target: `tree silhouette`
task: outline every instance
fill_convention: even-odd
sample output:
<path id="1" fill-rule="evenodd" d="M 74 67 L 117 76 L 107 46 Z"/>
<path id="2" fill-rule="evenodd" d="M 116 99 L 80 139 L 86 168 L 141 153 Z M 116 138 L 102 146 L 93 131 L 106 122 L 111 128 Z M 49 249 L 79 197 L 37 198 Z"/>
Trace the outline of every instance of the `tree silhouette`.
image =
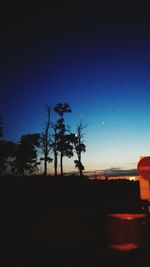
<path id="1" fill-rule="evenodd" d="M 75 134 L 69 133 L 68 134 L 64 124 L 62 124 L 62 120 L 61 119 L 54 123 L 52 125 L 53 132 L 52 137 L 52 144 L 51 144 L 53 149 L 54 155 L 54 162 L 55 176 L 57 176 L 57 165 L 58 161 L 57 157 L 59 152 L 63 153 L 62 154 L 62 160 L 64 156 L 69 157 L 69 158 L 73 156 L 74 142 L 75 138 Z M 63 128 L 64 133 L 63 138 L 63 140 L 60 132 L 60 128 Z M 62 167 L 62 173 L 60 174 L 63 174 L 63 166 Z"/>
<path id="2" fill-rule="evenodd" d="M 58 138 L 59 134 L 58 136 L 59 131 L 59 127 L 57 121 L 56 123 L 52 123 L 51 127 L 52 127 L 53 132 L 52 135 L 52 141 L 51 146 L 53 150 L 54 156 L 54 164 L 55 176 L 57 176 L 58 172 L 57 174 L 58 160 Z"/>
<path id="3" fill-rule="evenodd" d="M 43 133 L 39 134 L 38 133 L 22 135 L 19 142 L 16 144 L 10 141 L 2 140 L 3 134 L 3 126 L 1 116 L 0 119 L 0 174 L 5 171 L 9 162 L 12 169 L 13 173 L 23 175 L 27 174 L 31 174 L 38 169 L 38 165 L 42 163 L 37 160 L 39 147 L 42 151 L 44 156 L 39 159 L 44 161 L 44 175 L 47 175 L 47 169 L 48 163 L 52 162 L 53 160 L 49 155 L 52 148 L 54 155 L 54 163 L 55 175 L 57 175 L 58 160 L 58 156 L 60 156 L 60 172 L 63 177 L 63 158 L 66 157 L 71 158 L 75 151 L 78 159 L 74 160 L 75 166 L 79 171 L 81 177 L 84 169 L 82 162 L 82 153 L 86 151 L 86 147 L 83 141 L 84 134 L 83 130 L 88 126 L 81 121 L 77 128 L 77 134 L 71 133 L 68 126 L 65 124 L 64 115 L 66 113 L 70 113 L 71 109 L 68 103 L 60 103 L 55 106 L 53 110 L 58 114 L 59 118 L 55 123 L 51 123 L 51 109 L 49 105 L 47 108 L 47 119 L 45 127 Z M 50 129 L 54 129 L 51 135 L 50 137 Z"/>
<path id="4" fill-rule="evenodd" d="M 10 141 L 2 140 L 1 138 L 0 143 L 0 174 L 4 173 L 5 172 L 8 165 L 9 163 L 10 165 L 10 161 L 8 161 L 12 156 L 13 158 L 15 154 L 15 150 L 16 146 L 14 142 Z M 3 135 L 3 127 L 2 120 L 0 117 L 0 136 L 2 139 Z"/>
<path id="5" fill-rule="evenodd" d="M 75 135 L 71 133 L 66 133 L 64 132 L 63 139 L 61 135 L 61 139 L 58 141 L 57 145 L 57 148 L 60 153 L 60 161 L 61 171 L 61 175 L 63 175 L 63 158 L 66 157 L 71 158 L 73 156 L 74 144 L 74 137 Z"/>
<path id="6" fill-rule="evenodd" d="M 38 165 L 41 163 L 37 161 L 37 149 L 39 146 L 40 135 L 35 133 L 36 134 L 29 134 L 21 136 L 21 140 L 20 141 L 17 145 L 17 147 L 15 155 L 16 157 L 12 164 L 12 167 L 13 173 L 21 175 L 24 175 L 26 171 L 29 174 L 31 174 L 38 169 Z"/>
<path id="7" fill-rule="evenodd" d="M 81 121 L 77 127 L 77 132 L 75 142 L 75 149 L 78 159 L 74 161 L 75 165 L 75 167 L 79 170 L 80 174 L 80 176 L 82 176 L 84 168 L 84 167 L 81 160 L 82 160 L 82 153 L 86 151 L 86 147 L 83 141 L 84 141 L 83 138 L 85 134 L 83 131 L 84 131 L 84 130 L 87 126 L 87 124 L 86 124 Z"/>
<path id="8" fill-rule="evenodd" d="M 60 116 L 60 119 L 63 119 L 64 113 L 68 113 L 72 112 L 70 107 L 68 103 L 63 103 L 65 104 L 61 103 L 59 103 L 54 107 L 54 111 Z"/>
<path id="9" fill-rule="evenodd" d="M 49 107 L 47 107 L 47 121 L 44 131 L 45 132 L 41 134 L 40 139 L 40 147 L 44 155 L 44 157 L 42 157 L 39 159 L 44 161 L 44 175 L 47 176 L 47 163 L 49 163 L 53 161 L 53 159 L 52 159 L 48 156 L 51 148 L 51 142 L 49 134 L 50 124 L 50 120 L 51 108 Z"/>
<path id="10" fill-rule="evenodd" d="M 74 160 L 75 165 L 75 169 L 76 167 L 79 171 L 81 177 L 83 175 L 82 171 L 83 173 L 84 167 L 82 163 L 83 162 L 81 162 L 78 160 Z"/>
<path id="11" fill-rule="evenodd" d="M 11 141 L 0 140 L 0 173 L 4 173 L 2 172 L 6 171 L 7 166 L 12 164 L 11 163 L 10 158 L 11 158 L 15 157 L 15 153 L 16 147 L 15 143 Z M 8 160 L 9 158 L 9 162 Z"/>
<path id="12" fill-rule="evenodd" d="M 57 122 L 57 127 L 58 131 L 57 136 L 57 151 L 61 152 L 60 153 L 60 167 L 62 177 L 63 175 L 63 157 L 66 156 L 71 157 L 72 154 L 71 149 L 71 145 L 69 143 L 68 135 L 66 135 L 67 131 L 64 121 L 64 113 L 70 113 L 71 111 L 71 110 L 70 106 L 66 103 L 58 103 L 54 108 L 54 110 L 59 116 L 60 117 Z"/>

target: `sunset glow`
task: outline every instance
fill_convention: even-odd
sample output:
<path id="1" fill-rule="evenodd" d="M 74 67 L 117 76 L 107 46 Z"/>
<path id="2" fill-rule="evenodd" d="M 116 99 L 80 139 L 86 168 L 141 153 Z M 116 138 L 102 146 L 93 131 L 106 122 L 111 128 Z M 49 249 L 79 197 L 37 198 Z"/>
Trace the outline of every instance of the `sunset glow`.
<path id="1" fill-rule="evenodd" d="M 134 177 L 129 177 L 129 180 L 132 181 L 136 181 L 136 177 L 132 176 Z"/>

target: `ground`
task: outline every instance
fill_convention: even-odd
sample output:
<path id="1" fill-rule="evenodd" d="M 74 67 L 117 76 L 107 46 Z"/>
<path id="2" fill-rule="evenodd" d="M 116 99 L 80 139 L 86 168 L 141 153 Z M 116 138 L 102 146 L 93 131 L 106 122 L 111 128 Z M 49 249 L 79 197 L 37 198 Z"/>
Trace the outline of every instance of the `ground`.
<path id="1" fill-rule="evenodd" d="M 1 235 L 2 245 L 1 249 L 2 255 L 0 259 L 1 266 L 62 266 L 93 267 L 100 266 L 104 267 L 113 266 L 129 266 L 146 267 L 150 266 L 149 243 L 143 248 L 129 252 L 118 252 L 114 251 L 109 248 L 106 236 L 106 226 L 105 221 L 107 212 L 114 209 L 115 202 L 106 201 L 106 194 L 99 196 L 97 189 L 97 185 L 92 188 L 93 184 L 88 184 L 84 181 L 80 182 L 64 180 L 54 182 L 47 180 L 34 179 L 30 180 L 18 179 L 9 179 L 1 184 L 2 207 L 1 208 Z M 125 201 L 120 200 L 118 207 L 125 209 L 125 202 L 129 207 L 129 199 Z M 138 203 L 138 197 L 133 200 Z M 132 183 L 135 187 L 135 191 L 137 185 Z M 112 186 L 107 182 L 110 187 Z M 136 196 L 134 191 L 133 195 Z M 130 212 L 132 211 L 130 206 Z"/>

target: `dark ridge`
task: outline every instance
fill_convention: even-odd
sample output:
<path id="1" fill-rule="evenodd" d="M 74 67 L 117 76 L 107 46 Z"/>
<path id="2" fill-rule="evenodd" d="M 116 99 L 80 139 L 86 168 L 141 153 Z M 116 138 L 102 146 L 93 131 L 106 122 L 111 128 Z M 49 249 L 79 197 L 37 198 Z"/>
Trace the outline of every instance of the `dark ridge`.
<path id="1" fill-rule="evenodd" d="M 96 208 L 107 207 L 109 208 L 113 205 L 124 203 L 131 203 L 135 202 L 140 201 L 139 182 L 130 181 L 126 180 L 107 180 L 109 181 L 101 180 L 91 180 L 86 177 L 80 177 L 75 175 L 73 176 L 62 177 L 60 176 L 57 177 L 51 176 L 46 177 L 42 176 L 20 177 L 15 177 L 11 176 L 7 177 L 1 177 L 1 189 L 3 195 L 7 196 L 7 202 L 11 202 L 15 201 L 19 203 L 21 201 L 26 205 L 30 205 L 30 203 L 39 204 L 44 206 L 73 206 L 77 207 L 81 206 L 88 207 L 98 207 Z"/>

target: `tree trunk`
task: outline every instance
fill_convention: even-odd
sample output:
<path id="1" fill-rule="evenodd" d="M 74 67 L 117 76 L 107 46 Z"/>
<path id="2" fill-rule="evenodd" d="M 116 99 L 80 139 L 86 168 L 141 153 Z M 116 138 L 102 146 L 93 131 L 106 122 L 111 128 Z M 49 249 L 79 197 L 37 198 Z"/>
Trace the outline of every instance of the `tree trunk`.
<path id="1" fill-rule="evenodd" d="M 57 176 L 57 152 L 55 150 L 54 155 L 54 164 L 55 172 L 55 176 Z"/>
<path id="2" fill-rule="evenodd" d="M 82 169 L 80 167 L 80 176 L 82 176 Z"/>
<path id="3" fill-rule="evenodd" d="M 79 172 L 80 172 L 80 176 L 82 176 L 82 170 L 81 157 L 81 153 L 79 153 L 79 162 L 80 166 L 79 164 L 80 167 Z"/>
<path id="4" fill-rule="evenodd" d="M 44 175 L 47 176 L 47 159 L 45 155 L 44 162 Z"/>
<path id="5" fill-rule="evenodd" d="M 61 151 L 60 158 L 60 164 L 61 172 L 61 176 L 63 176 L 63 153 Z"/>
<path id="6" fill-rule="evenodd" d="M 48 148 L 49 142 L 48 137 L 50 125 L 50 111 L 51 111 L 49 107 L 48 106 L 47 113 L 48 119 L 47 124 L 45 130 L 45 140 L 46 144 L 45 146 L 44 161 L 44 170 L 45 168 L 44 173 L 46 177 L 47 175 L 47 166 L 48 152 Z"/>
<path id="7" fill-rule="evenodd" d="M 81 157 L 81 151 L 79 150 L 78 158 L 79 162 L 79 163 L 80 169 L 79 167 L 80 176 L 82 176 L 82 170 Z M 79 136 L 79 148 L 81 145 L 81 141 Z"/>

